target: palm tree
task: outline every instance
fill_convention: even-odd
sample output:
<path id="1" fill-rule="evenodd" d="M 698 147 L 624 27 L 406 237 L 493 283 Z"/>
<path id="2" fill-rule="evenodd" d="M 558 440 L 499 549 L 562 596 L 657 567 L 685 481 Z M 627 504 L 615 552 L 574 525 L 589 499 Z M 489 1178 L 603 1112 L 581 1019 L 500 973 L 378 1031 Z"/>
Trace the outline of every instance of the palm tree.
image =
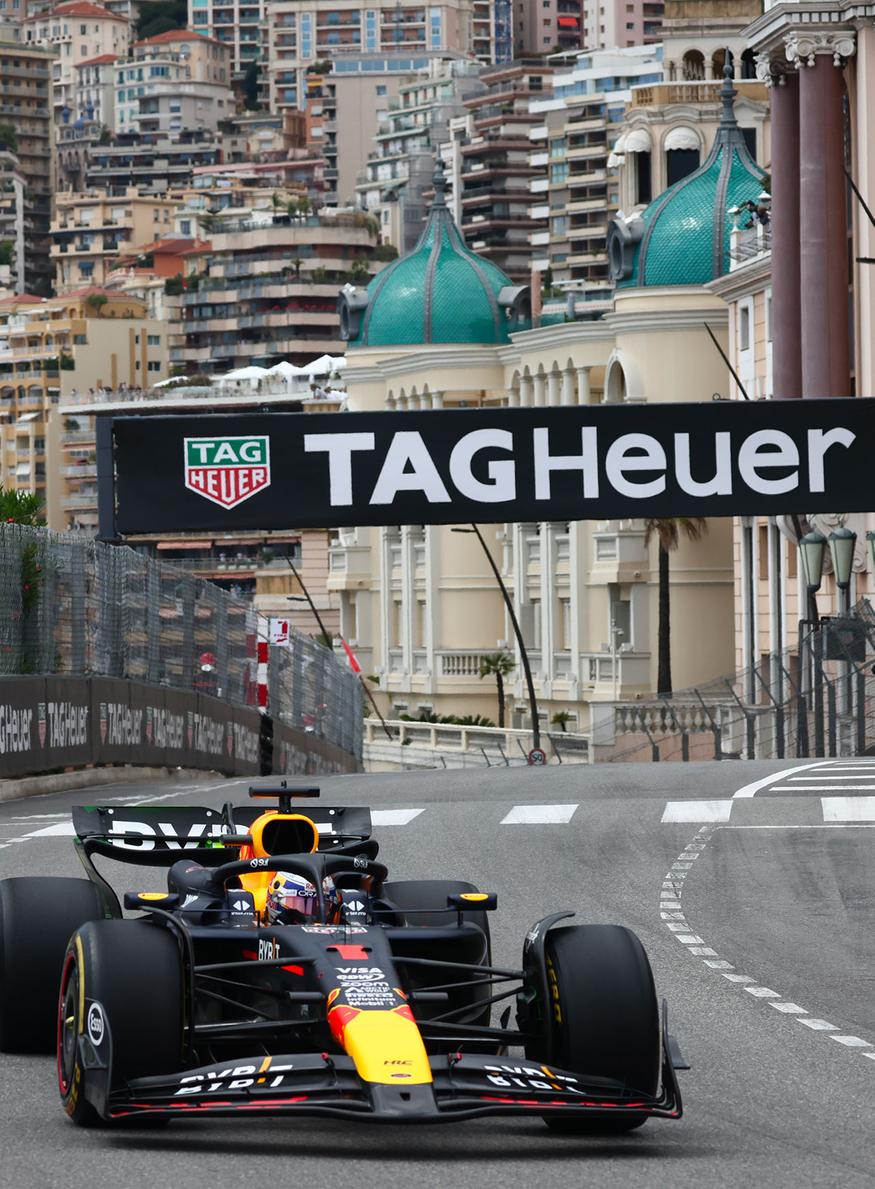
<path id="1" fill-rule="evenodd" d="M 660 697 L 670 697 L 672 693 L 670 627 L 670 602 L 669 553 L 677 549 L 681 535 L 694 542 L 700 540 L 707 530 L 707 521 L 701 517 L 664 518 L 645 519 L 645 545 L 656 535 L 659 544 L 658 563 L 658 655 L 657 692 Z"/>
<path id="2" fill-rule="evenodd" d="M 502 651 L 481 656 L 479 674 L 480 679 L 491 675 L 495 676 L 497 685 L 498 707 L 498 728 L 504 728 L 505 722 L 504 678 L 510 674 L 515 668 L 515 661 L 509 653 Z"/>

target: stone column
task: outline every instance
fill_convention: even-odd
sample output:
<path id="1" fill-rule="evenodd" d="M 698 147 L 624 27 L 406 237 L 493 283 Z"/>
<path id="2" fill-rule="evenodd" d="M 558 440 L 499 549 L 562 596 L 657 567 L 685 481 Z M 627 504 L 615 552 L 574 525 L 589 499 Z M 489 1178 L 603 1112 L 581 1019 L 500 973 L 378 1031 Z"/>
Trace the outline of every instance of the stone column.
<path id="1" fill-rule="evenodd" d="M 533 379 L 534 400 L 533 402 L 535 406 L 544 406 L 546 398 L 546 376 L 542 373 L 536 373 Z"/>
<path id="2" fill-rule="evenodd" d="M 590 366 L 577 367 L 577 396 L 579 405 L 589 405 L 591 402 L 590 379 Z"/>
<path id="3" fill-rule="evenodd" d="M 575 390 L 575 380 L 574 373 L 570 368 L 566 368 L 562 373 L 561 381 L 562 385 L 562 390 L 561 403 L 566 406 L 574 404 Z"/>
<path id="4" fill-rule="evenodd" d="M 772 238 L 772 259 L 773 393 L 776 400 L 802 397 L 801 338 L 800 237 L 800 180 L 799 79 L 789 70 L 771 87 L 772 184 L 771 226 Z"/>
<path id="5" fill-rule="evenodd" d="M 520 379 L 520 405 L 523 407 L 529 407 L 533 404 L 532 395 L 532 377 L 524 374 Z"/>
<path id="6" fill-rule="evenodd" d="M 560 402 L 559 397 L 559 391 L 560 377 L 558 373 L 551 371 L 547 377 L 547 404 L 551 407 L 558 406 Z"/>
<path id="7" fill-rule="evenodd" d="M 444 406 L 444 392 L 434 392 L 432 395 L 432 408 L 437 409 L 442 409 Z"/>
<path id="8" fill-rule="evenodd" d="M 842 57 L 854 52 L 853 36 L 815 34 L 790 40 L 787 53 L 799 63 L 800 144 L 806 147 L 800 158 L 800 262 L 802 395 L 809 398 L 850 396 L 850 381 L 847 210 L 842 108 L 844 84 L 840 67 Z M 776 267 L 782 266 L 773 253 Z"/>

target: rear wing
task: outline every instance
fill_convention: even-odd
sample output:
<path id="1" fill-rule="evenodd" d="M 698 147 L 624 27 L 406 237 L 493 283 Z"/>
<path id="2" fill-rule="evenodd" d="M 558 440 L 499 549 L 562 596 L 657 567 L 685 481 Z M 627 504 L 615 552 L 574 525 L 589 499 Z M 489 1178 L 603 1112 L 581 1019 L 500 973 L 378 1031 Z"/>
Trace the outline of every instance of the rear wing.
<path id="1" fill-rule="evenodd" d="M 203 807 L 169 807 L 157 805 L 74 806 L 72 814 L 75 834 L 86 855 L 99 854 L 120 861 L 152 866 L 169 866 L 184 855 L 208 867 L 218 866 L 239 857 L 239 849 L 225 846 L 221 840 L 224 834 L 245 832 L 265 809 L 248 805 L 237 807 L 227 804 L 222 811 Z M 367 808 L 333 808 L 321 806 L 311 815 L 320 835 L 319 852 L 327 852 L 347 842 L 363 841 L 371 837 L 371 815 Z"/>

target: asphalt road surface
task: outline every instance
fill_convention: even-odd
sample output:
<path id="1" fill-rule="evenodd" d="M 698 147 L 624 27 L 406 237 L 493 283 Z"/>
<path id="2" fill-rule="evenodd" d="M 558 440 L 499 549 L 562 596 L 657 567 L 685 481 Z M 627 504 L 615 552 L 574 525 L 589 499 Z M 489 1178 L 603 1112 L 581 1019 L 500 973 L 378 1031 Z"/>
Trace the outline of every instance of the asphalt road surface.
<path id="1" fill-rule="evenodd" d="M 875 1186 L 875 761 L 851 760 L 802 765 L 742 763 L 586 766 L 343 777 L 322 780 L 325 804 L 367 804 L 377 811 L 375 831 L 393 877 L 469 878 L 500 897 L 492 928 L 496 963 L 517 964 L 526 928 L 546 912 L 573 907 L 582 921 L 625 923 L 638 933 L 651 956 L 659 992 L 669 1000 L 671 1025 L 694 1069 L 680 1076 L 686 1114 L 680 1122 L 655 1120 L 625 1138 L 583 1139 L 554 1136 L 537 1120 L 491 1119 L 450 1127 L 394 1128 L 315 1120 L 178 1120 L 161 1133 L 75 1130 L 60 1108 L 51 1058 L 0 1057 L 0 1186 L 123 1189 L 127 1186 L 170 1186 L 174 1189 L 258 1185 L 352 1189 L 379 1185 L 502 1187 L 513 1185 L 682 1186 Z M 0 876 L 34 873 L 79 874 L 66 814 L 73 803 L 152 800 L 219 806 L 225 798 L 245 799 L 247 782 L 207 779 L 198 783 L 105 787 L 0 804 Z M 122 890 L 155 886 L 156 873 L 118 867 Z"/>

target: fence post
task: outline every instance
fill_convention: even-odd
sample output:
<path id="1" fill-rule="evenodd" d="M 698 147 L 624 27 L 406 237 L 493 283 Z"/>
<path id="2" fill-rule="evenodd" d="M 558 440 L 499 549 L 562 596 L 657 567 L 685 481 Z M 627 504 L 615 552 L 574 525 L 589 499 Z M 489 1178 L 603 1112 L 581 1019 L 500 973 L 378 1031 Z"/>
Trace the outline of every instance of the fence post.
<path id="1" fill-rule="evenodd" d="M 866 735 L 865 712 L 866 688 L 865 675 L 862 670 L 857 669 L 856 676 L 856 717 L 857 739 L 857 755 L 865 755 L 866 745 Z"/>
<path id="2" fill-rule="evenodd" d="M 815 755 L 819 757 L 825 755 L 825 744 L 823 692 L 824 675 L 822 659 L 822 636 L 820 628 L 816 627 L 812 634 L 813 640 L 812 644 L 814 661 L 814 689 L 813 693 L 815 742 Z"/>
<path id="3" fill-rule="evenodd" d="M 837 698 L 835 686 L 835 682 L 823 676 L 827 687 L 828 738 L 828 757 L 835 757 L 837 753 Z"/>
<path id="4" fill-rule="evenodd" d="M 706 704 L 698 688 L 697 687 L 694 691 L 703 710 L 709 719 L 714 739 L 714 760 L 722 760 L 722 731 L 720 725 L 711 712 L 709 708 Z"/>
<path id="5" fill-rule="evenodd" d="M 732 685 L 728 680 L 724 679 L 724 683 L 727 687 L 738 706 L 745 720 L 746 736 L 747 758 L 752 759 L 756 758 L 755 754 L 756 748 L 755 716 L 746 710 L 742 702 L 736 693 Z"/>
<path id="6" fill-rule="evenodd" d="M 775 708 L 776 744 L 776 758 L 784 759 L 784 731 L 783 708 L 777 701 L 772 694 L 768 684 L 759 672 L 756 666 L 753 666 L 753 671 L 755 676 L 760 682 L 767 696 Z"/>
<path id="7" fill-rule="evenodd" d="M 70 577 L 71 605 L 71 671 L 77 675 L 86 672 L 86 652 L 85 631 L 86 625 L 85 588 L 85 543 L 77 541 L 70 546 L 71 554 L 71 573 Z"/>

